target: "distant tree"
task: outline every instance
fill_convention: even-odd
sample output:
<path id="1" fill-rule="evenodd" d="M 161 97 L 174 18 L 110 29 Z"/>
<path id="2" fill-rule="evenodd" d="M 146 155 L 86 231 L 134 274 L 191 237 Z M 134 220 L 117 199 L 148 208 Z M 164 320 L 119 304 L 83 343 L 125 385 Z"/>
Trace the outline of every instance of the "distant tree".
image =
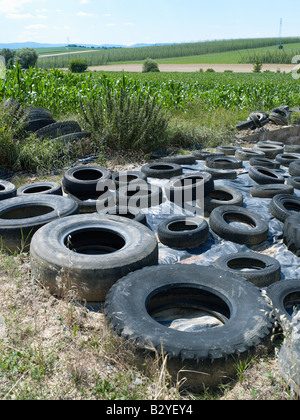
<path id="1" fill-rule="evenodd" d="M 16 52 L 14 61 L 19 63 L 22 68 L 27 69 L 36 65 L 38 59 L 38 55 L 35 49 L 29 48 L 24 48 Z"/>
<path id="2" fill-rule="evenodd" d="M 261 73 L 262 69 L 262 63 L 258 60 L 257 59 L 253 65 L 253 72 L 256 73 Z"/>
<path id="3" fill-rule="evenodd" d="M 159 70 L 157 62 L 150 58 L 148 58 L 144 61 L 143 65 L 143 69 L 142 71 L 143 73 L 152 72 L 157 72 L 161 71 Z"/>
<path id="4" fill-rule="evenodd" d="M 0 50 L 0 55 L 4 57 L 5 59 L 7 69 L 12 67 L 14 62 L 14 58 L 16 53 L 14 50 L 11 50 L 7 48 L 5 48 Z"/>
<path id="5" fill-rule="evenodd" d="M 68 69 L 73 73 L 82 73 L 86 71 L 88 67 L 87 61 L 83 59 L 77 58 L 75 59 L 74 59 L 69 62 Z"/>

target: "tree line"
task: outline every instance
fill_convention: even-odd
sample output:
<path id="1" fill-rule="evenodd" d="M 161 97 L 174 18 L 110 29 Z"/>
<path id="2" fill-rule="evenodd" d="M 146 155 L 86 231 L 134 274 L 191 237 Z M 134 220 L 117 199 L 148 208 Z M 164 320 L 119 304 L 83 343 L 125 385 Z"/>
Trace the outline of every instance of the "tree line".
<path id="1" fill-rule="evenodd" d="M 34 67 L 36 64 L 38 59 L 38 55 L 35 49 L 29 48 L 25 48 L 18 50 L 13 50 L 7 48 L 1 49 L 0 50 L 0 56 L 4 56 L 7 69 L 8 68 L 12 68 L 17 62 L 24 69 L 29 69 L 30 67 Z"/>

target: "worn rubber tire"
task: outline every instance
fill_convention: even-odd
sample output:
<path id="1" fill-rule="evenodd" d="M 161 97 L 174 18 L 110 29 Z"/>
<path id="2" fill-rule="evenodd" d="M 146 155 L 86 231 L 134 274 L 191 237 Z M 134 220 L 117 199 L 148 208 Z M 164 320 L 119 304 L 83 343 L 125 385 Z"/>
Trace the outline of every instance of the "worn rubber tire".
<path id="1" fill-rule="evenodd" d="M 283 240 L 286 245 L 287 245 L 288 249 L 292 252 L 298 257 L 300 257 L 300 214 L 298 215 L 292 215 L 286 218 L 283 229 Z"/>
<path id="2" fill-rule="evenodd" d="M 244 208 L 236 206 L 220 206 L 222 207 L 215 208 L 210 215 L 209 221 L 211 229 L 219 236 L 224 239 L 236 243 L 248 245 L 255 245 L 264 242 L 267 238 L 269 230 L 268 223 L 256 213 Z M 251 226 L 253 226 L 251 230 L 241 226 L 235 227 L 227 223 L 226 219 L 230 221 L 243 222 Z"/>
<path id="3" fill-rule="evenodd" d="M 286 194 L 281 194 L 274 196 L 270 204 L 270 213 L 277 219 L 284 223 L 287 217 L 288 217 L 294 214 L 289 208 L 291 208 L 297 212 L 300 212 L 300 197 L 293 196 Z"/>
<path id="4" fill-rule="evenodd" d="M 157 163 L 152 163 L 144 165 L 141 169 L 141 170 L 147 177 L 163 179 L 169 179 L 175 176 L 180 176 L 183 172 L 183 170 L 181 166 L 177 164 L 172 163 L 160 162 L 155 162 Z"/>
<path id="5" fill-rule="evenodd" d="M 228 205 L 243 206 L 243 196 L 241 192 L 231 187 L 223 185 L 216 185 L 215 183 L 214 190 L 209 193 L 204 199 L 204 207 L 205 213 L 209 214 L 216 208 L 221 206 Z"/>
<path id="6" fill-rule="evenodd" d="M 295 189 L 300 190 L 300 176 L 298 177 L 289 177 L 286 182 L 288 182 L 286 183 L 290 185 Z"/>
<path id="7" fill-rule="evenodd" d="M 280 154 L 284 153 L 284 148 L 280 146 L 276 145 L 264 145 L 258 146 L 260 145 L 256 145 L 253 147 L 253 151 L 256 151 L 265 153 L 266 158 L 269 159 L 275 159 L 278 154 Z"/>
<path id="8" fill-rule="evenodd" d="M 146 184 L 143 183 L 142 185 L 138 184 L 129 184 L 126 186 L 119 188 L 116 195 L 116 201 L 117 205 L 121 207 L 125 207 L 141 209 L 153 207 L 159 205 L 163 202 L 163 191 L 161 187 L 150 183 Z"/>
<path id="9" fill-rule="evenodd" d="M 91 133 L 87 132 L 73 132 L 75 133 L 66 134 L 62 136 L 55 138 L 52 139 L 53 142 L 59 143 L 66 143 L 70 142 L 71 143 L 75 143 L 83 139 L 87 139 L 91 137 Z"/>
<path id="10" fill-rule="evenodd" d="M 294 189 L 292 186 L 285 184 L 267 184 L 263 185 L 258 185 L 253 188 L 252 187 L 251 193 L 252 197 L 265 198 L 272 198 L 276 195 L 281 194 L 288 194 L 293 195 L 294 193 Z"/>
<path id="11" fill-rule="evenodd" d="M 229 170 L 231 169 L 225 170 L 208 168 L 206 168 L 201 171 L 206 172 L 212 175 L 213 180 L 228 179 L 237 179 L 237 172 L 234 170 Z"/>
<path id="12" fill-rule="evenodd" d="M 208 157 L 220 156 L 224 156 L 225 155 L 224 152 L 214 152 L 199 150 L 195 151 L 194 150 L 193 154 L 196 158 L 196 160 L 201 160 L 205 161 Z"/>
<path id="13" fill-rule="evenodd" d="M 281 274 L 281 268 L 280 264 L 276 259 L 266 255 L 254 252 L 239 252 L 234 254 L 225 255 L 216 260 L 214 264 L 215 268 L 221 269 L 242 277 L 256 286 L 260 288 L 266 287 L 280 280 Z"/>
<path id="14" fill-rule="evenodd" d="M 214 189 L 214 182 L 211 174 L 204 172 L 196 172 L 191 174 L 179 176 L 171 179 L 165 187 L 165 192 L 168 200 L 177 204 L 181 207 L 182 203 L 193 201 L 198 199 L 202 200 L 202 193 L 205 196 Z"/>
<path id="15" fill-rule="evenodd" d="M 277 155 L 275 159 L 282 165 L 288 167 L 289 167 L 291 163 L 299 160 L 300 162 L 300 154 L 295 154 L 297 153 L 292 154 L 288 154 L 285 153 Z"/>
<path id="16" fill-rule="evenodd" d="M 273 322 L 270 316 L 270 308 L 259 289 L 242 278 L 211 267 L 196 265 L 171 264 L 145 268 L 130 274 L 116 283 L 108 293 L 104 308 L 105 317 L 115 332 L 127 342 L 134 344 L 136 351 L 134 361 L 141 366 L 145 363 L 145 355 L 163 354 L 167 361 L 166 367 L 175 383 L 185 378 L 182 387 L 192 390 L 200 391 L 208 387 L 215 387 L 235 376 L 236 372 L 235 365 L 238 360 L 242 360 L 254 353 L 259 345 L 268 345 Z M 224 318 L 228 317 L 230 320 L 218 328 L 209 328 L 196 332 L 179 331 L 164 325 L 154 318 L 159 309 L 172 308 L 196 308 L 212 311 L 219 311 Z"/>
<path id="17" fill-rule="evenodd" d="M 284 153 L 288 154 L 292 153 L 291 154 L 295 153 L 298 154 L 300 153 L 300 145 L 285 145 L 284 148 Z"/>
<path id="18" fill-rule="evenodd" d="M 111 172 L 105 168 L 97 165 L 79 165 L 68 170 L 64 174 L 62 182 L 64 191 L 78 197 L 95 197 L 97 194 L 97 186 L 100 181 L 104 181 L 111 179 Z"/>
<path id="19" fill-rule="evenodd" d="M 161 243 L 175 249 L 194 249 L 205 243 L 209 235 L 209 228 L 208 224 L 204 219 L 197 217 L 176 216 L 168 218 L 159 224 L 157 234 Z"/>
<path id="20" fill-rule="evenodd" d="M 27 184 L 17 189 L 17 196 L 22 196 L 32 194 L 38 194 L 59 195 L 63 195 L 62 188 L 60 184 L 55 182 L 36 182 L 38 183 Z"/>
<path id="21" fill-rule="evenodd" d="M 265 154 L 266 153 L 262 152 L 253 151 L 253 149 L 248 149 L 242 148 L 237 150 L 236 149 L 235 156 L 236 158 L 243 161 L 248 161 L 252 158 L 255 157 L 259 158 L 257 157 L 265 158 Z"/>
<path id="22" fill-rule="evenodd" d="M 143 225 L 147 225 L 147 219 L 146 214 L 144 214 L 137 209 L 132 207 L 125 207 L 113 206 L 115 207 L 110 207 L 103 210 L 98 213 L 101 214 L 105 214 L 119 216 L 127 218 L 143 224 Z"/>
<path id="23" fill-rule="evenodd" d="M 176 156 L 169 156 L 162 159 L 163 162 L 170 163 L 174 163 L 180 165 L 192 165 L 196 163 L 196 157 L 193 155 L 178 155 Z"/>
<path id="24" fill-rule="evenodd" d="M 281 326 L 285 332 L 289 331 L 290 325 L 292 321 L 293 307 L 300 304 L 300 279 L 286 279 L 286 280 L 275 283 L 269 286 L 266 290 L 267 295 L 271 301 L 273 312 L 276 319 Z"/>
<path id="25" fill-rule="evenodd" d="M 148 228 L 140 223 L 118 216 L 93 214 L 69 217 L 50 223 L 38 230 L 32 239 L 30 248 L 32 276 L 33 280 L 39 282 L 53 294 L 62 297 L 73 291 L 76 295 L 77 300 L 90 302 L 103 302 L 108 291 L 115 282 L 129 273 L 146 266 L 158 264 L 158 242 L 153 232 Z"/>
<path id="26" fill-rule="evenodd" d="M 64 135 L 73 133 L 77 133 L 82 131 L 80 126 L 77 121 L 69 120 L 71 121 L 63 121 L 54 123 L 40 129 L 35 132 L 36 137 L 40 138 L 44 138 L 55 139 Z"/>
<path id="27" fill-rule="evenodd" d="M 222 157 L 208 157 L 205 162 L 205 163 L 208 168 L 217 169 L 238 169 L 243 168 L 243 162 L 233 156 L 226 156 Z"/>
<path id="28" fill-rule="evenodd" d="M 95 213 L 102 209 L 107 207 L 113 203 L 115 203 L 115 196 L 113 191 L 109 190 L 101 193 L 100 192 L 95 196 L 83 197 L 70 194 L 66 195 L 71 199 L 74 200 L 78 206 L 80 214 Z"/>
<path id="29" fill-rule="evenodd" d="M 118 172 L 112 173 L 112 181 L 115 183 L 116 189 L 120 188 L 120 187 L 128 185 L 130 182 L 131 186 L 132 184 L 147 183 L 147 177 L 143 172 L 139 171 L 121 171 L 123 172 Z"/>
<path id="30" fill-rule="evenodd" d="M 38 229 L 52 221 L 59 218 L 63 219 L 67 216 L 78 214 L 79 210 L 77 205 L 74 201 L 62 196 L 41 194 L 36 195 L 20 196 L 6 200 L 0 201 L 0 237 L 2 240 L 4 249 L 13 252 L 20 250 L 24 248 L 24 240 L 27 248 L 31 240 L 32 236 Z"/>
<path id="31" fill-rule="evenodd" d="M 236 146 L 219 146 L 215 149 L 218 151 L 224 153 L 225 156 L 234 156 L 236 151 L 237 150 L 241 148 L 242 147 Z"/>
<path id="32" fill-rule="evenodd" d="M 253 166 L 249 168 L 249 172 L 248 173 L 250 178 L 260 185 L 271 184 L 284 184 L 285 182 L 285 178 L 281 175 L 275 172 L 276 171 L 263 167 Z"/>
<path id="33" fill-rule="evenodd" d="M 17 193 L 17 189 L 15 185 L 12 183 L 8 181 L 2 180 L 0 180 L 0 201 L 11 198 L 15 197 Z"/>
<path id="34" fill-rule="evenodd" d="M 297 161 L 291 163 L 289 167 L 289 174 L 292 176 L 300 176 L 300 161 L 297 160 Z"/>
<path id="35" fill-rule="evenodd" d="M 252 166 L 257 166 L 266 168 L 271 169 L 280 169 L 280 165 L 281 166 L 279 162 L 270 159 L 264 158 L 252 158 L 249 160 L 249 164 Z"/>
<path id="36" fill-rule="evenodd" d="M 35 132 L 49 125 L 56 123 L 57 122 L 53 119 L 40 119 L 36 120 L 32 120 L 27 122 L 24 128 L 25 128 L 26 131 L 31 132 Z"/>

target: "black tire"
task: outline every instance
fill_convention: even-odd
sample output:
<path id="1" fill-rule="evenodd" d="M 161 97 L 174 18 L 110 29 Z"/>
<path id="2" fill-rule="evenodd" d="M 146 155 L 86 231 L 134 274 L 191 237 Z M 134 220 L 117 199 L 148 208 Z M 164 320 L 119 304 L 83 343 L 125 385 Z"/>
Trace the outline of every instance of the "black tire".
<path id="1" fill-rule="evenodd" d="M 63 195 L 62 188 L 60 184 L 55 182 L 37 182 L 39 183 L 28 184 L 18 188 L 17 191 L 17 195 L 20 196 L 35 194 L 39 194 L 58 195 Z"/>
<path id="2" fill-rule="evenodd" d="M 69 292 L 76 294 L 76 299 L 89 302 L 103 302 L 109 289 L 116 281 L 129 273 L 145 266 L 158 264 L 158 242 L 153 232 L 142 224 L 119 216 L 93 214 L 69 217 L 50 223 L 38 230 L 32 239 L 30 247 L 32 278 L 47 288 L 51 293 L 61 297 L 67 296 Z"/>
<path id="3" fill-rule="evenodd" d="M 250 178 L 260 185 L 273 184 L 284 184 L 285 182 L 285 178 L 281 175 L 270 169 L 263 167 L 251 166 L 248 173 Z"/>
<path id="4" fill-rule="evenodd" d="M 241 122 L 236 125 L 236 129 L 239 131 L 247 130 L 251 129 L 251 130 L 256 128 L 256 127 L 255 123 L 251 120 L 249 120 Z"/>
<path id="5" fill-rule="evenodd" d="M 199 150 L 193 152 L 194 157 L 195 155 L 196 160 L 201 160 L 205 161 L 208 157 L 220 156 L 224 156 L 224 152 L 213 152 L 200 150 L 198 151 Z"/>
<path id="6" fill-rule="evenodd" d="M 221 206 L 228 205 L 243 206 L 243 196 L 241 192 L 231 187 L 223 185 L 215 185 L 214 190 L 209 193 L 204 199 L 204 207 L 205 213 L 209 214 L 216 208 Z"/>
<path id="7" fill-rule="evenodd" d="M 206 172 L 212 175 L 213 180 L 228 179 L 237 179 L 237 172 L 234 170 L 226 170 L 216 169 L 206 168 L 201 171 Z"/>
<path id="8" fill-rule="evenodd" d="M 280 146 L 274 145 L 264 145 L 258 146 L 260 145 L 256 145 L 253 147 L 253 151 L 256 151 L 265 153 L 266 158 L 271 159 L 275 159 L 278 154 L 280 154 L 284 153 L 284 148 Z"/>
<path id="9" fill-rule="evenodd" d="M 284 148 L 284 153 L 287 154 L 294 153 L 299 154 L 300 152 L 300 145 L 285 145 Z"/>
<path id="10" fill-rule="evenodd" d="M 260 344 L 264 345 L 268 343 L 273 323 L 269 313 L 270 309 L 259 289 L 241 278 L 211 267 L 192 265 L 171 264 L 145 268 L 129 275 L 117 282 L 111 289 L 107 296 L 104 309 L 106 318 L 116 333 L 136 346 L 136 362 L 142 366 L 145 362 L 145 354 L 167 356 L 167 369 L 174 381 L 185 379 L 182 386 L 191 390 L 200 391 L 208 387 L 216 387 L 236 375 L 235 363 L 254 353 Z M 190 313 L 194 311 L 192 318 L 196 318 L 197 313 L 201 316 L 189 332 L 176 326 L 176 316 L 182 320 L 182 309 Z M 168 315 L 173 308 L 175 321 L 169 320 Z M 201 323 L 205 314 L 211 317 L 211 321 Z M 213 320 L 219 327 L 214 328 Z"/>
<path id="11" fill-rule="evenodd" d="M 95 196 L 83 197 L 79 196 L 75 196 L 71 194 L 68 194 L 68 197 L 75 201 L 78 206 L 80 214 L 95 213 L 99 210 L 107 207 L 113 203 L 115 205 L 115 196 L 113 191 L 107 190 L 109 191 L 100 192 Z"/>
<path id="12" fill-rule="evenodd" d="M 292 176 L 300 176 L 300 161 L 297 160 L 297 161 L 291 163 L 289 167 L 289 174 Z"/>
<path id="13" fill-rule="evenodd" d="M 251 158 L 249 161 L 250 165 L 253 166 L 258 166 L 270 169 L 280 169 L 280 165 L 281 166 L 279 162 L 265 158 Z"/>
<path id="14" fill-rule="evenodd" d="M 56 123 L 57 122 L 53 119 L 40 119 L 36 120 L 32 120 L 26 123 L 25 127 L 24 127 L 26 131 L 31 132 L 35 132 L 49 125 Z"/>
<path id="15" fill-rule="evenodd" d="M 273 310 L 274 316 L 285 332 L 288 332 L 292 322 L 293 308 L 300 305 L 300 279 L 287 279 L 269 286 L 266 291 L 267 295 L 271 302 Z"/>
<path id="16" fill-rule="evenodd" d="M 298 177 L 291 177 L 287 179 L 287 184 L 291 185 L 294 189 L 300 190 L 300 176 Z"/>
<path id="17" fill-rule="evenodd" d="M 17 189 L 15 185 L 12 183 L 8 181 L 2 180 L 0 180 L 0 201 L 15 197 L 17 193 Z"/>
<path id="18" fill-rule="evenodd" d="M 257 112 L 252 112 L 249 116 L 249 120 L 252 120 L 256 128 L 260 128 L 267 124 L 269 121 L 269 114 L 266 113 L 261 111 L 255 111 Z"/>
<path id="19" fill-rule="evenodd" d="M 178 176 L 182 174 L 183 170 L 181 166 L 177 164 L 171 163 L 162 162 L 158 162 L 156 163 L 152 163 L 144 165 L 141 169 L 141 170 L 147 177 L 163 179 L 169 179 L 175 176 Z"/>
<path id="20" fill-rule="evenodd" d="M 208 157 L 206 160 L 206 165 L 208 168 L 219 169 L 238 169 L 243 168 L 243 162 L 240 160 L 232 156 L 225 156 L 223 157 Z"/>
<path id="21" fill-rule="evenodd" d="M 127 218 L 143 224 L 143 225 L 147 225 L 147 219 L 146 214 L 144 214 L 137 209 L 132 207 L 131 208 L 127 206 L 125 207 L 113 206 L 115 207 L 111 207 L 101 210 L 98 214 L 103 214 L 119 216 Z"/>
<path id="22" fill-rule="evenodd" d="M 117 200 L 117 205 L 121 207 L 126 207 L 140 209 L 154 207 L 161 204 L 163 201 L 163 191 L 161 187 L 153 184 L 128 184 L 127 186 L 119 188 L 116 195 Z"/>
<path id="23" fill-rule="evenodd" d="M 176 163 L 174 164 L 183 165 L 192 165 L 196 163 L 196 157 L 193 155 L 178 155 L 176 156 L 169 156 L 162 159 L 163 162 Z"/>
<path id="24" fill-rule="evenodd" d="M 276 112 L 271 112 L 269 118 L 270 121 L 275 124 L 278 125 L 284 126 L 288 124 L 287 119 L 283 116 Z"/>
<path id="25" fill-rule="evenodd" d="M 286 245 L 287 245 L 288 249 L 292 252 L 298 257 L 300 257 L 300 214 L 296 215 L 292 215 L 286 218 L 283 229 L 283 240 Z"/>
<path id="26" fill-rule="evenodd" d="M 218 151 L 224 153 L 224 155 L 229 156 L 234 156 L 236 151 L 237 150 L 241 148 L 242 147 L 236 146 L 219 146 L 215 149 Z"/>
<path id="27" fill-rule="evenodd" d="M 43 119 L 47 119 L 49 120 L 53 119 L 53 117 L 50 111 L 44 108 L 40 108 L 39 107 L 35 108 L 26 108 L 24 111 L 24 116 L 26 121 L 31 121 Z"/>
<path id="28" fill-rule="evenodd" d="M 0 202 L 0 237 L 3 243 L 4 249 L 13 253 L 14 252 L 28 247 L 33 234 L 42 226 L 56 219 L 76 214 L 79 212 L 77 204 L 68 198 L 55 195 L 38 194 L 36 195 L 22 196 L 16 197 L 6 200 Z"/>
<path id="29" fill-rule="evenodd" d="M 275 159 L 282 165 L 288 167 L 289 167 L 291 163 L 299 160 L 300 162 L 300 154 L 284 154 L 286 153 L 277 155 Z"/>
<path id="30" fill-rule="evenodd" d="M 277 219 L 284 223 L 287 217 L 288 217 L 294 214 L 294 212 L 300 212 L 300 197 L 293 196 L 285 194 L 280 194 L 273 197 L 273 198 L 270 205 L 270 211 L 273 216 Z"/>
<path id="31" fill-rule="evenodd" d="M 48 125 L 35 132 L 35 135 L 39 138 L 45 138 L 54 139 L 62 136 L 68 134 L 81 132 L 82 131 L 80 126 L 77 121 L 70 120 L 72 121 L 63 121 Z"/>
<path id="32" fill-rule="evenodd" d="M 277 141 L 267 140 L 265 141 L 260 141 L 256 144 L 259 146 L 270 146 L 274 145 L 282 147 L 284 147 L 285 143 L 283 142 Z"/>
<path id="33" fill-rule="evenodd" d="M 208 224 L 204 219 L 197 217 L 176 216 L 168 218 L 159 224 L 157 234 L 161 243 L 175 249 L 194 249 L 205 243 L 209 235 L 209 228 Z"/>
<path id="34" fill-rule="evenodd" d="M 265 153 L 263 152 L 258 152 L 254 151 L 251 149 L 246 149 L 243 148 L 236 150 L 235 155 L 236 158 L 243 161 L 248 161 L 252 158 L 254 157 L 261 158 L 265 158 Z"/>
<path id="35" fill-rule="evenodd" d="M 241 244 L 250 245 L 256 245 L 264 242 L 267 238 L 269 230 L 269 227 L 267 222 L 257 214 L 244 208 L 235 206 L 222 206 L 213 210 L 209 219 L 210 226 L 214 233 L 215 233 L 222 238 L 229 241 Z M 227 221 L 239 222 L 239 227 L 233 226 L 229 223 Z M 240 224 L 245 223 L 251 227 L 251 229 Z"/>
<path id="36" fill-rule="evenodd" d="M 266 287 L 280 280 L 281 276 L 281 268 L 280 264 L 276 259 L 266 255 L 254 252 L 239 252 L 220 257 L 214 264 L 215 268 L 221 269 L 242 277 L 256 286 L 260 288 Z"/>
<path id="37" fill-rule="evenodd" d="M 288 194 L 293 195 L 294 193 L 294 189 L 292 186 L 284 184 L 267 184 L 263 185 L 258 185 L 254 187 L 251 191 L 251 193 L 252 197 L 265 198 L 272 198 L 276 195 L 281 194 Z"/>
<path id="38" fill-rule="evenodd" d="M 76 132 L 68 134 L 52 139 L 53 141 L 59 143 L 59 142 L 64 143 L 72 142 L 75 143 L 80 140 L 85 139 L 87 139 L 91 137 L 91 133 L 87 132 Z"/>
<path id="39" fill-rule="evenodd" d="M 62 182 L 64 191 L 78 197 L 93 197 L 97 196 L 97 186 L 100 181 L 105 181 L 111 178 L 111 172 L 103 167 L 96 165 L 79 165 L 68 170 L 64 174 Z"/>
<path id="40" fill-rule="evenodd" d="M 212 177 L 213 176 L 206 172 L 196 172 L 188 175 L 184 175 L 171 179 L 165 187 L 165 192 L 168 200 L 177 204 L 180 206 L 184 203 L 193 201 L 198 199 L 202 200 L 202 193 L 205 196 L 211 192 L 214 188 L 214 182 Z"/>
<path id="41" fill-rule="evenodd" d="M 121 171 L 123 172 L 118 172 L 112 173 L 112 181 L 115 183 L 116 189 L 128 185 L 130 182 L 131 186 L 133 184 L 137 184 L 141 183 L 142 184 L 147 182 L 147 177 L 143 172 L 139 171 Z"/>

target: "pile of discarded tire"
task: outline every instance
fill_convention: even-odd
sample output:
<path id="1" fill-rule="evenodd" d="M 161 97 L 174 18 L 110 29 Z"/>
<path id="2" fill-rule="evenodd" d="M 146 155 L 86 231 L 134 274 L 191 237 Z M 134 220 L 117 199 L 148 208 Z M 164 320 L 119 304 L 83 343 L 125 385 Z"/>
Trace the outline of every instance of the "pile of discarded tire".
<path id="1" fill-rule="evenodd" d="M 89 305 L 101 302 L 108 323 L 127 343 L 134 344 L 136 362 L 142 369 L 145 355 L 162 355 L 167 357 L 167 368 L 175 382 L 184 379 L 182 387 L 197 391 L 217 386 L 235 378 L 237 360 L 244 360 L 263 347 L 268 350 L 276 323 L 284 328 L 294 306 L 300 303 L 300 279 L 281 280 L 281 267 L 277 259 L 252 250 L 252 246 L 263 244 L 270 234 L 268 222 L 258 212 L 248 209 L 244 202 L 244 196 L 237 189 L 222 184 L 222 180 L 238 180 L 238 171 L 250 163 L 249 180 L 257 185 L 250 191 L 253 196 L 270 200 L 269 214 L 282 224 L 282 237 L 288 251 L 299 257 L 299 231 L 300 197 L 295 194 L 300 167 L 300 160 L 298 156 L 284 160 L 283 146 L 263 143 L 250 150 L 230 147 L 211 152 L 199 151 L 190 156 L 177 156 L 144 165 L 140 170 L 114 173 L 97 165 L 75 166 L 64 173 L 61 184 L 47 182 L 30 184 L 17 188 L 8 181 L 0 181 L 0 235 L 3 248 L 11 252 L 30 247 L 30 259 L 32 279 L 58 297 L 69 295 Z M 201 250 L 212 235 L 245 246 L 245 252 L 224 253 L 209 266 L 198 264 L 161 264 L 159 258 L 160 248 Z M 161 218 L 156 232 L 152 230 L 147 222 L 147 210 L 168 203 L 176 205 L 179 203 L 203 206 L 204 215 L 174 215 Z M 290 176 L 286 179 L 277 172 L 278 165 L 288 168 Z M 186 171 L 186 166 L 198 165 L 200 159 L 204 164 L 202 169 Z M 261 149 L 272 151 L 272 160 Z M 203 203 L 199 196 L 199 190 L 203 196 Z"/>
<path id="2" fill-rule="evenodd" d="M 280 106 L 275 108 L 269 113 L 264 112 L 260 111 L 255 111 L 250 114 L 247 120 L 240 123 L 236 125 L 236 129 L 240 131 L 249 129 L 252 130 L 259 129 L 270 123 L 277 125 L 282 126 L 288 125 L 288 121 L 293 111 L 287 106 Z"/>

